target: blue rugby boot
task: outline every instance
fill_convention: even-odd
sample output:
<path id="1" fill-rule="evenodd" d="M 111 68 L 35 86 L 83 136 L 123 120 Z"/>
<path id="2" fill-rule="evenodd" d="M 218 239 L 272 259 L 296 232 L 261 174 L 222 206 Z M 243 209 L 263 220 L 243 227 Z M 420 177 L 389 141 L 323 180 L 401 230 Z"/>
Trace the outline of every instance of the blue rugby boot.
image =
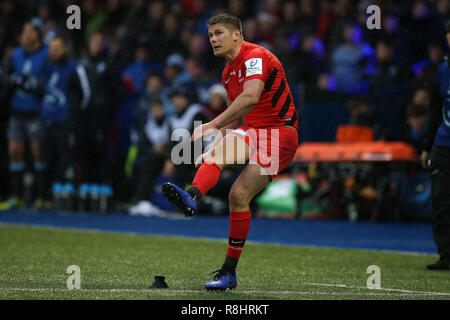
<path id="1" fill-rule="evenodd" d="M 222 269 L 212 272 L 214 273 L 212 274 L 217 273 L 213 278 L 212 280 L 207 283 L 206 283 L 205 287 L 207 291 L 214 291 L 219 290 L 224 291 L 228 288 L 231 290 L 235 288 L 237 285 L 237 280 L 236 275 L 233 275 L 229 272 L 223 269 Z"/>
<path id="2" fill-rule="evenodd" d="M 195 215 L 197 211 L 197 203 L 188 192 L 171 183 L 168 182 L 163 184 L 162 189 L 163 194 L 167 200 L 173 204 L 177 207 L 184 213 L 186 217 Z"/>

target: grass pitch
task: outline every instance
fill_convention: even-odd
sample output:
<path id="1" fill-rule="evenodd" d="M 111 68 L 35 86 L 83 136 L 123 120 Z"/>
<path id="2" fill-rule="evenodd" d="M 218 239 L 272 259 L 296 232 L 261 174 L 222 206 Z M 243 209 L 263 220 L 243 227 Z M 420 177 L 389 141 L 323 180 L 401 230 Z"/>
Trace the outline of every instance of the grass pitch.
<path id="1" fill-rule="evenodd" d="M 178 299 L 218 299 L 222 300 L 271 299 L 291 300 L 308 299 L 446 299 L 450 299 L 450 271 L 431 272 L 425 269 L 426 264 L 436 261 L 436 256 L 362 250 L 351 250 L 247 243 L 237 270 L 238 284 L 236 290 L 223 292 L 206 292 L 203 285 L 212 278 L 210 273 L 222 265 L 226 249 L 226 242 L 200 239 L 108 233 L 4 225 L 0 225 L 0 299 L 157 299 L 161 300 Z M 70 265 L 79 265 L 81 273 L 81 290 L 68 290 L 66 282 L 70 275 L 65 272 Z M 365 284 L 369 276 L 366 269 L 371 265 L 378 265 L 381 271 L 381 289 L 368 289 Z M 164 275 L 169 289 L 150 289 L 155 275 Z"/>

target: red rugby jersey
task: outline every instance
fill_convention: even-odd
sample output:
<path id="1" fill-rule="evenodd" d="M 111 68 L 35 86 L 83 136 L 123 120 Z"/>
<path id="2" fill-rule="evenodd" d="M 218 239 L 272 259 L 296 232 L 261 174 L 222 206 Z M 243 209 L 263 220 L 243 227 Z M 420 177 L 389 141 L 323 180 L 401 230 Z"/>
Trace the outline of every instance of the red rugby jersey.
<path id="1" fill-rule="evenodd" d="M 287 125 L 293 126 L 298 129 L 298 118 L 284 70 L 282 65 L 276 56 L 262 46 L 257 45 L 244 41 L 240 51 L 236 58 L 231 64 L 227 63 L 222 73 L 222 83 L 226 90 L 228 99 L 232 101 L 243 92 L 243 85 L 245 81 L 256 78 L 262 80 L 265 84 L 263 92 L 258 102 L 249 113 L 244 116 L 244 120 L 247 125 L 254 127 L 269 127 Z"/>

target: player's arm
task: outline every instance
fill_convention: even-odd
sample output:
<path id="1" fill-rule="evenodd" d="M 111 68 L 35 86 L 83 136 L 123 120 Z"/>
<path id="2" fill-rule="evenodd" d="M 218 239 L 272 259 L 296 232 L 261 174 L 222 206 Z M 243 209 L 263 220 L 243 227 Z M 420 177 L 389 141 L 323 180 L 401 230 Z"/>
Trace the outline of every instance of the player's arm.
<path id="1" fill-rule="evenodd" d="M 202 164 L 204 160 L 208 157 L 210 153 L 223 139 L 227 133 L 227 130 L 232 129 L 234 129 L 240 126 L 243 120 L 242 118 L 241 118 L 234 121 L 219 129 L 216 135 L 214 140 L 207 148 L 203 154 L 198 157 L 197 158 L 195 162 L 195 166 L 198 167 Z M 233 101 L 227 99 L 227 106 L 229 107 L 232 103 Z"/>
<path id="2" fill-rule="evenodd" d="M 243 120 L 242 118 L 241 118 L 234 121 L 219 129 L 214 141 L 208 146 L 208 150 L 206 151 L 212 150 L 222 139 L 227 134 L 227 130 L 231 129 L 235 129 L 240 126 Z M 232 103 L 234 101 L 227 99 L 227 106 L 229 107 Z"/>
<path id="3" fill-rule="evenodd" d="M 223 127 L 222 127 L 219 129 L 224 137 L 225 134 L 227 129 L 234 129 L 240 126 L 243 120 L 243 117 L 240 118 L 235 120 L 231 122 Z M 233 101 L 228 99 L 227 100 L 227 106 L 229 107 L 232 105 Z"/>
<path id="4" fill-rule="evenodd" d="M 256 105 L 259 100 L 264 88 L 264 82 L 258 79 L 252 79 L 245 82 L 243 87 L 243 91 L 231 104 L 226 110 L 212 121 L 211 120 L 212 125 L 216 128 L 221 128 L 237 120 L 241 119 Z"/>
<path id="5" fill-rule="evenodd" d="M 243 87 L 243 91 L 231 104 L 228 108 L 212 121 L 206 124 L 197 127 L 192 136 L 192 141 L 202 137 L 207 130 L 218 130 L 227 126 L 234 122 L 242 119 L 254 106 L 259 100 L 264 88 L 264 82 L 258 79 L 252 79 L 245 82 Z"/>

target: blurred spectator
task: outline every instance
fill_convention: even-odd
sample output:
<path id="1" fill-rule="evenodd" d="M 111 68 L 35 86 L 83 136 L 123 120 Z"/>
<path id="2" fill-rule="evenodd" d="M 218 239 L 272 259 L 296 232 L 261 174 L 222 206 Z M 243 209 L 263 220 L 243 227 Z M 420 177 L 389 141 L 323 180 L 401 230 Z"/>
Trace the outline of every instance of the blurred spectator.
<path id="1" fill-rule="evenodd" d="M 83 0 L 81 6 L 81 10 L 83 14 L 83 18 L 84 22 L 83 23 L 85 31 L 85 40 L 86 42 L 90 41 L 91 37 L 94 33 L 99 32 L 103 24 L 107 19 L 107 13 L 101 4 L 101 3 L 95 0 Z"/>
<path id="2" fill-rule="evenodd" d="M 243 22 L 243 31 L 246 42 L 247 41 L 254 43 L 259 44 L 262 38 L 261 39 L 260 31 L 258 27 L 258 23 L 256 19 L 250 18 Z"/>
<path id="3" fill-rule="evenodd" d="M 73 125 L 72 121 L 77 121 L 68 115 L 76 109 L 83 108 L 82 103 L 86 101 L 88 93 L 83 88 L 83 80 L 86 76 L 86 70 L 75 60 L 70 59 L 68 55 L 68 45 L 65 38 L 57 36 L 50 41 L 49 48 L 50 63 L 49 74 L 50 76 L 45 88 L 45 93 L 42 103 L 41 116 L 44 121 L 46 131 L 45 148 L 46 159 L 49 167 L 48 174 L 48 180 L 51 184 L 55 182 L 74 182 L 74 171 L 72 165 L 72 157 L 74 138 L 72 135 Z"/>
<path id="4" fill-rule="evenodd" d="M 212 120 L 222 113 L 227 107 L 227 96 L 226 89 L 220 84 L 215 84 L 209 88 L 208 93 L 209 99 L 208 97 L 208 102 L 206 108 L 206 114 L 208 118 L 208 122 Z"/>
<path id="5" fill-rule="evenodd" d="M 347 19 L 353 17 L 354 10 L 356 9 L 354 5 L 353 7 L 352 4 L 350 0 L 336 0 L 334 6 L 335 15 L 338 17 L 342 17 Z"/>
<path id="6" fill-rule="evenodd" d="M 149 201 L 157 175 L 162 171 L 164 164 L 169 152 L 168 147 L 170 140 L 168 119 L 165 115 L 164 110 L 164 105 L 161 99 L 156 98 L 147 104 L 147 109 L 139 108 L 134 118 L 134 123 L 131 134 L 132 147 L 129 152 L 129 161 L 134 162 L 132 171 L 133 179 L 133 189 L 132 202 L 134 205 L 128 210 L 132 214 L 148 214 L 154 212 L 154 207 Z"/>
<path id="7" fill-rule="evenodd" d="M 346 41 L 345 36 L 345 30 L 349 24 L 353 24 L 357 26 L 355 19 L 354 12 L 353 12 L 356 8 L 352 6 L 349 0 L 338 0 L 334 1 L 332 0 L 330 5 L 332 13 L 327 16 L 332 19 L 333 23 L 330 26 L 325 35 L 327 37 L 323 40 L 327 45 L 327 50 L 330 54 L 330 59 L 333 52 L 337 46 L 341 45 L 343 40 Z M 362 29 L 361 31 L 361 38 L 362 40 Z"/>
<path id="8" fill-rule="evenodd" d="M 120 106 L 115 115 L 115 133 L 114 160 L 115 164 L 114 168 L 115 180 L 118 184 L 116 186 L 120 188 L 120 182 L 124 176 L 124 167 L 129 147 L 131 143 L 130 138 L 130 132 L 134 115 L 138 105 L 139 100 L 145 92 L 146 80 L 148 73 L 153 70 L 158 71 L 162 71 L 162 65 L 150 59 L 150 55 L 147 42 L 140 42 L 137 46 L 134 53 L 134 61 L 126 67 L 121 76 L 121 83 L 124 90 L 124 95 Z M 126 190 L 120 189 L 119 194 Z"/>
<path id="9" fill-rule="evenodd" d="M 411 17 L 407 28 L 405 28 L 406 37 L 411 39 L 411 57 L 413 62 L 416 62 L 426 58 L 426 50 L 430 42 L 436 39 L 437 35 L 443 37 L 442 29 L 439 29 L 439 22 L 432 16 L 429 4 L 423 0 L 414 0 L 411 10 Z"/>
<path id="10" fill-rule="evenodd" d="M 164 50 L 164 56 L 168 56 L 173 53 L 177 52 L 179 49 L 181 40 L 180 36 L 180 32 L 181 28 L 180 20 L 176 14 L 172 13 L 168 13 L 165 18 L 163 27 L 164 37 L 164 41 L 162 47 Z"/>
<path id="11" fill-rule="evenodd" d="M 170 96 L 176 111 L 175 115 L 170 118 L 169 122 L 170 124 L 171 138 L 179 139 L 171 142 L 170 148 L 177 157 L 188 158 L 183 163 L 175 166 L 175 175 L 180 185 L 184 185 L 192 180 L 195 170 L 194 162 L 196 158 L 194 152 L 194 143 L 190 141 L 190 136 L 197 125 L 208 122 L 208 119 L 205 115 L 203 106 L 191 100 L 188 91 L 182 87 L 175 87 L 172 91 Z M 185 134 L 189 133 L 189 136 L 185 135 L 181 136 L 176 135 L 172 136 L 176 133 L 181 133 L 180 130 Z M 183 150 L 189 150 L 190 154 L 184 154 Z M 178 147 L 175 149 L 175 144 Z M 168 161 L 172 162 L 173 159 Z"/>
<path id="12" fill-rule="evenodd" d="M 294 1 L 290 0 L 283 3 L 282 14 L 282 24 L 285 28 L 288 27 L 293 28 L 298 27 L 300 23 L 300 19 L 298 9 L 298 5 L 296 1 Z M 306 8 L 302 6 L 302 13 L 306 11 L 307 9 L 309 14 L 310 10 L 311 3 L 308 3 Z"/>
<path id="13" fill-rule="evenodd" d="M 106 19 L 102 27 L 106 30 L 113 30 L 117 28 L 123 21 L 127 12 L 127 6 L 124 1 L 118 0 L 107 0 L 105 5 L 106 9 L 107 15 Z"/>
<path id="14" fill-rule="evenodd" d="M 281 18 L 281 14 L 282 0 L 264 0 L 266 1 L 262 1 L 264 5 L 264 12 L 272 16 L 277 20 Z"/>
<path id="15" fill-rule="evenodd" d="M 35 18 L 23 25 L 20 41 L 21 46 L 13 50 L 8 72 L 11 95 L 11 111 L 7 129 L 9 153 L 10 187 L 10 199 L 0 205 L 0 209 L 11 209 L 25 205 L 23 178 L 27 165 L 27 160 L 25 156 L 25 147 L 28 140 L 33 160 L 36 186 L 36 194 L 30 197 L 27 202 L 43 198 L 45 191 L 45 175 L 47 167 L 43 147 L 45 132 L 44 126 L 40 117 L 41 104 L 44 87 L 49 75 L 48 54 L 48 49 L 42 42 L 43 25 L 41 19 Z M 27 186 L 27 190 L 32 190 L 32 186 Z"/>
<path id="16" fill-rule="evenodd" d="M 298 81 L 308 87 L 315 87 L 321 74 L 325 74 L 327 71 L 325 67 L 325 48 L 320 38 L 316 37 L 311 34 L 304 37 L 299 49 L 295 51 L 293 55 L 289 57 L 288 64 L 293 66 L 291 71 L 285 73 L 291 82 Z M 333 88 L 327 85 L 323 89 L 331 90 Z"/>
<path id="17" fill-rule="evenodd" d="M 416 150 L 418 155 L 422 152 L 423 146 L 423 142 L 428 130 L 428 122 L 427 124 L 428 110 L 425 106 L 411 103 L 406 107 L 406 124 L 404 133 L 403 140 L 413 146 Z"/>
<path id="18" fill-rule="evenodd" d="M 324 73 L 325 74 L 322 74 L 318 75 L 317 80 L 317 88 L 323 90 L 335 91 L 337 88 L 336 80 L 332 75 Z"/>
<path id="19" fill-rule="evenodd" d="M 205 35 L 207 34 L 206 21 L 213 15 L 217 5 L 217 2 L 213 1 L 203 0 L 195 0 L 193 2 L 194 6 L 192 12 L 191 17 L 196 20 L 196 30 L 200 33 Z"/>
<path id="20" fill-rule="evenodd" d="M 377 116 L 377 121 L 379 126 L 376 130 L 378 137 L 387 140 L 393 140 L 401 138 L 401 132 L 395 124 L 401 122 L 404 116 L 403 105 L 404 107 L 406 93 L 410 85 L 410 79 L 412 75 L 410 71 L 402 65 L 397 63 L 394 56 L 394 52 L 389 43 L 384 40 L 379 40 L 376 44 L 376 56 L 377 64 L 375 72 L 370 81 L 369 93 L 373 107 L 373 111 Z"/>
<path id="21" fill-rule="evenodd" d="M 185 69 L 185 64 L 184 57 L 179 53 L 174 53 L 167 57 L 166 64 L 164 70 L 165 86 L 161 95 L 164 101 L 168 101 L 166 108 L 168 114 L 171 115 L 175 112 L 175 108 L 170 97 L 171 94 L 174 89 L 175 88 L 189 85 L 190 75 Z"/>
<path id="22" fill-rule="evenodd" d="M 298 50 L 300 43 L 300 33 L 298 11 L 298 3 L 291 1 L 289 1 L 283 4 L 282 18 L 282 22 L 279 27 L 276 31 L 275 37 L 276 37 L 274 45 L 277 48 L 278 54 L 282 59 L 290 54 L 295 55 L 294 51 Z M 285 71 L 288 73 L 290 69 Z"/>
<path id="23" fill-rule="evenodd" d="M 362 31 L 357 25 L 349 24 L 344 29 L 344 36 L 345 42 L 337 47 L 333 52 L 331 58 L 332 64 L 331 71 L 337 82 L 337 90 L 344 93 L 364 93 L 367 91 L 369 84 L 369 76 L 373 74 L 374 70 L 374 51 L 369 45 L 362 42 Z"/>
<path id="24" fill-rule="evenodd" d="M 383 22 L 381 32 L 391 44 L 400 62 L 405 63 L 410 63 L 412 60 L 411 40 L 412 41 L 410 37 L 405 37 L 400 26 L 400 18 L 393 15 L 388 15 L 381 21 Z"/>
<path id="25" fill-rule="evenodd" d="M 439 22 L 439 27 L 438 25 L 439 30 L 445 30 L 446 25 L 447 23 L 450 19 L 450 2 L 447 0 L 437 0 L 436 3 L 436 7 L 437 19 Z"/>
<path id="26" fill-rule="evenodd" d="M 261 12 L 257 17 L 258 28 L 262 37 L 262 42 L 259 44 L 262 46 L 273 50 L 272 46 L 274 45 L 275 39 L 275 34 L 276 26 L 278 22 L 278 18 L 270 13 L 265 12 Z"/>
<path id="27" fill-rule="evenodd" d="M 185 72 L 184 67 L 184 59 L 182 55 L 178 53 L 174 53 L 167 58 L 164 73 L 166 78 L 167 84 L 170 87 L 181 86 L 189 81 L 189 75 Z"/>
<path id="28" fill-rule="evenodd" d="M 167 12 L 167 5 L 166 1 L 157 0 L 148 2 L 146 10 L 147 10 L 147 14 L 146 19 L 142 22 L 142 26 L 138 33 L 139 35 L 147 37 L 151 48 L 153 57 L 159 61 L 163 60 L 165 56 L 165 51 L 163 46 L 164 40 L 164 22 L 165 16 Z"/>
<path id="29" fill-rule="evenodd" d="M 203 63 L 202 59 L 189 57 L 186 61 L 185 65 L 186 71 L 189 75 L 189 81 L 184 86 L 188 91 L 191 100 L 195 100 L 202 104 L 206 104 L 208 99 L 208 90 L 212 83 L 210 74 L 206 72 L 207 67 Z"/>
<path id="30" fill-rule="evenodd" d="M 431 94 L 429 89 L 423 88 L 418 88 L 413 91 L 411 102 L 418 105 L 422 106 L 428 109 L 429 111 L 431 104 L 431 98 L 432 100 Z"/>
<path id="31" fill-rule="evenodd" d="M 234 15 L 238 17 L 242 20 L 244 20 L 250 16 L 251 15 L 249 2 L 250 4 L 252 1 L 231 0 L 229 0 L 227 9 L 225 11 L 230 14 Z"/>
<path id="32" fill-rule="evenodd" d="M 162 71 L 163 66 L 155 61 L 150 60 L 149 51 L 147 43 L 139 43 L 135 51 L 135 60 L 125 68 L 122 74 L 122 82 L 124 89 L 124 98 L 121 106 L 116 115 L 116 135 L 117 139 L 116 144 L 117 151 L 124 151 L 128 149 L 130 143 L 129 138 L 129 134 L 133 116 L 139 100 L 144 93 L 145 92 L 146 80 L 149 71 Z"/>
<path id="33" fill-rule="evenodd" d="M 25 18 L 25 14 L 20 6 L 20 3 L 12 0 L 5 0 L 0 2 L 0 29 L 3 29 L 3 32 L 0 32 L 1 40 L 3 46 L 9 44 L 13 46 L 17 45 L 16 41 L 21 33 L 21 30 L 25 21 L 28 17 Z M 0 52 L 3 58 L 4 52 Z"/>
<path id="34" fill-rule="evenodd" d="M 81 77 L 82 82 L 81 86 L 83 91 L 87 93 L 85 98 L 76 108 L 73 115 L 75 124 L 75 149 L 77 173 L 77 182 L 96 183 L 106 184 L 110 183 L 110 164 L 108 160 L 108 153 L 107 128 L 117 108 L 121 90 L 117 80 L 112 72 L 104 41 L 104 35 L 99 32 L 95 32 L 90 36 L 88 44 L 89 55 L 86 59 L 80 60 L 82 65 L 86 71 L 86 76 Z"/>
<path id="35" fill-rule="evenodd" d="M 330 29 L 333 24 L 335 17 L 333 9 L 333 4 L 332 0 L 324 0 L 320 1 L 317 22 L 316 31 L 315 29 L 316 34 L 320 39 L 324 40 L 330 32 Z"/>
<path id="36" fill-rule="evenodd" d="M 44 44 L 49 45 L 50 41 L 58 34 L 58 30 L 55 21 L 51 20 L 47 21 L 46 21 L 44 25 L 43 36 L 43 40 Z"/>
<path id="37" fill-rule="evenodd" d="M 194 78 L 198 80 L 200 78 L 207 78 L 214 79 L 216 74 L 220 74 L 221 70 L 222 64 L 218 63 L 218 59 L 212 53 L 210 44 L 208 38 L 204 34 L 194 33 L 189 43 L 185 61 L 184 66 L 186 70 L 190 75 L 191 79 Z M 193 72 L 192 67 L 199 69 L 198 72 Z M 184 80 L 186 83 L 190 81 Z"/>
<path id="38" fill-rule="evenodd" d="M 368 29 L 367 26 L 367 22 L 370 15 L 371 14 L 367 13 L 367 9 L 369 6 L 374 4 L 376 5 L 380 4 L 369 0 L 361 0 L 357 2 L 356 11 L 356 22 L 363 32 L 363 37 L 364 41 L 372 45 L 375 43 L 374 39 L 377 35 L 378 31 L 378 29 Z M 380 9 L 382 13 L 383 8 L 380 8 Z"/>
<path id="39" fill-rule="evenodd" d="M 188 51 L 187 56 L 195 58 L 202 59 L 208 58 L 208 54 L 210 51 L 210 46 L 207 38 L 204 34 L 195 33 L 190 40 L 190 42 L 188 45 Z"/>
<path id="40" fill-rule="evenodd" d="M 428 48 L 428 59 L 424 60 L 422 66 L 424 67 L 416 71 L 416 87 L 419 86 L 429 89 L 431 89 L 435 80 L 436 76 L 436 72 L 439 64 L 443 61 L 444 57 L 444 45 L 440 42 L 436 41 L 431 43 Z"/>
<path id="41" fill-rule="evenodd" d="M 143 110 L 148 111 L 148 106 L 150 106 L 152 101 L 156 99 L 160 99 L 163 101 L 163 105 L 165 109 L 165 114 L 170 115 L 176 112 L 172 109 L 169 109 L 171 105 L 169 98 L 163 95 L 164 83 L 164 79 L 162 73 L 158 71 L 150 71 L 147 75 L 144 94 L 142 96 L 139 101 L 135 114 L 142 113 Z"/>
<path id="42" fill-rule="evenodd" d="M 318 16 L 316 10 L 316 6 L 314 0 L 300 0 L 300 12 L 299 14 L 300 18 L 302 31 L 310 33 L 313 32 L 317 24 Z M 283 11 L 283 15 L 285 23 L 290 21 L 291 25 L 294 21 L 296 9 L 294 5 L 296 3 L 294 2 L 289 3 L 288 1 L 284 6 Z"/>
<path id="43" fill-rule="evenodd" d="M 372 128 L 374 124 L 373 116 L 370 110 L 368 100 L 361 98 L 353 98 L 348 101 L 347 105 L 347 109 L 349 112 L 350 117 L 349 118 L 349 123 L 350 125 L 367 127 Z"/>

